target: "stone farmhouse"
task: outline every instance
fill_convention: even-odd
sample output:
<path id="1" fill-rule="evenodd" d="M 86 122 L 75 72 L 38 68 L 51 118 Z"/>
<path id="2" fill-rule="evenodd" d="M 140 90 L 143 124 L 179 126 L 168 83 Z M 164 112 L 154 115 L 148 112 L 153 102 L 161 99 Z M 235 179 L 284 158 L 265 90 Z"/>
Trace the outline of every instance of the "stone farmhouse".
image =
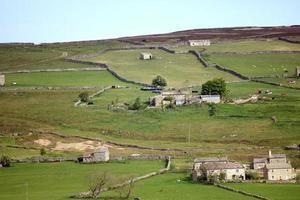
<path id="1" fill-rule="evenodd" d="M 107 147 L 102 147 L 102 148 L 97 150 L 97 151 L 91 153 L 78 158 L 78 162 L 81 163 L 90 163 L 105 162 L 109 160 L 109 151 Z"/>
<path id="2" fill-rule="evenodd" d="M 285 154 L 273 154 L 270 150 L 268 155 L 269 156 L 267 156 L 260 158 L 254 158 L 252 164 L 252 168 L 258 172 L 260 176 L 267 180 L 274 181 L 279 181 L 283 180 L 284 181 L 294 179 L 296 176 L 295 170 L 292 167 L 290 163 L 287 159 Z"/>
<path id="3" fill-rule="evenodd" d="M 300 77 L 300 66 L 298 66 L 297 68 L 296 66 L 295 73 L 296 77 Z"/>
<path id="4" fill-rule="evenodd" d="M 220 103 L 221 99 L 219 95 L 195 95 L 190 92 L 191 91 L 185 90 L 172 90 L 168 91 L 163 91 L 159 93 L 161 94 L 150 98 L 150 106 L 157 107 L 159 107 L 163 105 L 167 105 L 172 103 L 176 105 L 177 106 L 188 105 L 196 103 Z"/>
<path id="5" fill-rule="evenodd" d="M 210 40 L 189 40 L 188 42 L 189 46 L 210 46 L 211 44 Z"/>
<path id="6" fill-rule="evenodd" d="M 143 60 L 149 60 L 153 58 L 153 55 L 151 53 L 147 52 L 142 52 L 140 55 L 140 59 Z"/>
<path id="7" fill-rule="evenodd" d="M 5 75 L 4 74 L 0 74 L 0 86 L 4 86 L 5 84 Z"/>
<path id="8" fill-rule="evenodd" d="M 207 179 L 211 176 L 220 176 L 223 172 L 225 180 L 225 181 L 238 180 L 245 180 L 245 168 L 242 164 L 231 162 L 225 157 L 209 157 L 205 158 L 198 158 L 194 160 L 194 164 L 192 172 L 192 177 L 193 181 L 197 181 L 203 178 L 203 177 Z"/>

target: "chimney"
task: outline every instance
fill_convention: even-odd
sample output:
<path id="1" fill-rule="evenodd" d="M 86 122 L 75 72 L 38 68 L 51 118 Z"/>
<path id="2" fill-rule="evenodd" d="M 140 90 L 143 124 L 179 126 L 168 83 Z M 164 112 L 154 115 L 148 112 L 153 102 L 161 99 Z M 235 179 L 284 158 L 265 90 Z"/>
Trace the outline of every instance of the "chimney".
<path id="1" fill-rule="evenodd" d="M 271 150 L 269 150 L 269 157 L 273 156 L 272 155 Z"/>

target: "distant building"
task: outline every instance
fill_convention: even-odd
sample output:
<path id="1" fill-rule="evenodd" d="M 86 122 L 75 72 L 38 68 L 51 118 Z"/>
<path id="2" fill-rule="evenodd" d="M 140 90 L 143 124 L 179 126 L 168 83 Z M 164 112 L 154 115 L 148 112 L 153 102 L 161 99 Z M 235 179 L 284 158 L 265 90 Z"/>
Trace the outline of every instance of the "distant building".
<path id="1" fill-rule="evenodd" d="M 261 158 L 254 158 L 252 164 L 252 168 L 258 172 L 260 176 L 265 178 L 267 180 L 275 181 L 286 180 L 290 180 L 294 178 L 295 178 L 295 171 L 292 167 L 290 163 L 287 159 L 285 154 L 274 154 L 273 155 L 271 151 L 269 151 L 269 155 Z"/>
<path id="2" fill-rule="evenodd" d="M 151 53 L 147 52 L 142 52 L 140 55 L 140 59 L 143 60 L 149 60 L 153 58 L 153 55 Z"/>
<path id="3" fill-rule="evenodd" d="M 4 86 L 5 84 L 5 75 L 4 74 L 0 74 L 0 86 Z"/>
<path id="4" fill-rule="evenodd" d="M 189 46 L 210 46 L 211 44 L 210 40 L 189 40 L 188 42 Z"/>
<path id="5" fill-rule="evenodd" d="M 78 158 L 78 162 L 81 163 L 90 163 L 105 162 L 109 160 L 109 151 L 107 147 L 102 147 L 102 148 L 94 152 L 87 155 L 85 155 L 81 157 Z"/>
<path id="6" fill-rule="evenodd" d="M 295 70 L 295 74 L 298 78 L 300 75 L 300 66 L 298 68 L 297 66 Z"/>
<path id="7" fill-rule="evenodd" d="M 226 161 L 220 160 L 218 161 L 206 162 L 200 165 L 198 169 L 193 169 L 192 175 L 193 181 L 197 181 L 203 177 L 207 179 L 211 176 L 219 176 L 223 173 L 225 177 L 225 181 L 238 180 L 245 180 L 245 169 L 243 165 L 242 164 Z"/>
<path id="8" fill-rule="evenodd" d="M 200 95 L 200 98 L 203 103 L 220 103 L 221 100 L 220 95 Z"/>

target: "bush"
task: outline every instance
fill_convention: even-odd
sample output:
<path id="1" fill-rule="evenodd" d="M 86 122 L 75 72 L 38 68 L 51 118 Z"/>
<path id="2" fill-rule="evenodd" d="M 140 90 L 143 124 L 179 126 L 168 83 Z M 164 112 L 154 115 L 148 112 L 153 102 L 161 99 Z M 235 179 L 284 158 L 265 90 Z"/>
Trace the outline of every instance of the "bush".
<path id="1" fill-rule="evenodd" d="M 173 102 L 174 100 L 175 99 L 171 96 L 168 96 L 163 99 L 166 101 L 168 101 Z"/>
<path id="2" fill-rule="evenodd" d="M 131 105 L 129 107 L 130 110 L 139 110 L 143 108 L 144 107 L 140 99 L 140 97 L 139 97 L 137 98 L 136 98 L 134 103 Z"/>
<path id="3" fill-rule="evenodd" d="M 225 96 L 227 92 L 225 80 L 222 78 L 218 78 L 208 81 L 202 85 L 202 89 L 201 94 L 204 95 L 220 95 L 221 97 Z"/>
<path id="4" fill-rule="evenodd" d="M 259 175 L 258 172 L 252 171 L 246 171 L 246 179 L 249 180 L 258 180 L 259 179 Z"/>
<path id="5" fill-rule="evenodd" d="M 79 97 L 82 102 L 88 102 L 89 100 L 89 96 L 87 92 L 83 92 L 79 94 Z"/>
<path id="6" fill-rule="evenodd" d="M 300 174 L 297 174 L 296 177 L 296 182 L 299 183 L 300 183 Z"/>
<path id="7" fill-rule="evenodd" d="M 167 105 L 166 108 L 169 109 L 175 109 L 176 107 L 177 106 L 173 103 L 171 103 Z"/>
<path id="8" fill-rule="evenodd" d="M 46 150 L 43 148 L 41 149 L 40 150 L 40 155 L 42 155 L 42 156 L 46 154 Z"/>
<path id="9" fill-rule="evenodd" d="M 11 161 L 9 157 L 5 155 L 2 155 L 0 160 L 0 164 L 4 167 L 10 167 L 11 163 Z"/>
<path id="10" fill-rule="evenodd" d="M 152 85 L 156 87 L 163 87 L 167 86 L 167 82 L 166 79 L 159 75 L 152 80 Z"/>
<path id="11" fill-rule="evenodd" d="M 212 104 L 207 105 L 209 106 L 209 111 L 208 109 L 209 115 L 210 116 L 215 116 L 217 111 L 216 106 L 216 105 L 212 103 Z"/>

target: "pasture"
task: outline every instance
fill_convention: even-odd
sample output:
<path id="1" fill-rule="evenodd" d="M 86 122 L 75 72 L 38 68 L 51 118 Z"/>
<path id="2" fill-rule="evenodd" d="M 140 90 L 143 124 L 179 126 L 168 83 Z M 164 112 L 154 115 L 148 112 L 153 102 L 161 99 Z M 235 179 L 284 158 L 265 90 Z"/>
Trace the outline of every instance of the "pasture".
<path id="1" fill-rule="evenodd" d="M 243 195 L 224 190 L 211 185 L 194 184 L 186 180 L 187 178 L 185 174 L 181 173 L 168 173 L 141 181 L 136 183 L 134 187 L 132 197 L 139 197 L 145 200 L 169 200 L 167 199 L 178 200 L 186 199 L 193 200 L 205 199 L 210 200 L 216 200 L 220 199 L 225 200 L 253 200 L 252 198 L 244 196 Z M 106 197 L 113 197 L 117 195 L 112 192 L 107 192 Z"/>
<path id="2" fill-rule="evenodd" d="M 269 198 L 273 200 L 298 200 L 300 195 L 300 185 L 298 184 L 265 184 L 253 183 L 249 183 L 247 184 L 228 184 L 230 187 L 248 192 L 255 194 L 261 195 L 265 197 Z"/>
<path id="3" fill-rule="evenodd" d="M 278 76 L 282 77 L 285 73 L 289 76 L 293 76 L 295 72 L 295 67 L 300 65 L 300 58 L 299 54 L 262 54 L 240 55 L 231 55 L 211 54 L 209 63 L 216 63 L 220 65 L 228 68 L 247 76 L 252 77 L 274 77 Z"/>
<path id="4" fill-rule="evenodd" d="M 25 199 L 38 200 L 42 199 L 47 200 L 55 200 L 70 199 L 69 196 L 76 194 L 80 192 L 88 191 L 88 187 L 89 179 L 101 172 L 108 172 L 120 178 L 130 177 L 134 177 L 158 170 L 164 167 L 164 161 L 126 161 L 126 163 L 113 163 L 91 164 L 79 164 L 72 162 L 50 163 L 15 164 L 9 168 L 0 168 L 0 199 L 21 200 Z"/>
<path id="5" fill-rule="evenodd" d="M 113 70 L 126 79 L 144 83 L 151 84 L 152 79 L 157 75 L 161 75 L 167 79 L 168 85 L 170 87 L 182 87 L 200 85 L 213 78 L 222 77 L 228 82 L 240 80 L 237 78 L 227 73 L 222 72 L 212 68 L 204 68 L 194 55 L 188 54 L 171 54 L 161 50 L 152 50 L 146 49 L 144 50 L 133 50 L 111 51 L 99 56 L 87 59 L 87 60 L 95 62 L 108 64 L 111 68 Z M 141 52 L 150 52 L 155 58 L 151 60 L 140 60 L 139 57 Z"/>

